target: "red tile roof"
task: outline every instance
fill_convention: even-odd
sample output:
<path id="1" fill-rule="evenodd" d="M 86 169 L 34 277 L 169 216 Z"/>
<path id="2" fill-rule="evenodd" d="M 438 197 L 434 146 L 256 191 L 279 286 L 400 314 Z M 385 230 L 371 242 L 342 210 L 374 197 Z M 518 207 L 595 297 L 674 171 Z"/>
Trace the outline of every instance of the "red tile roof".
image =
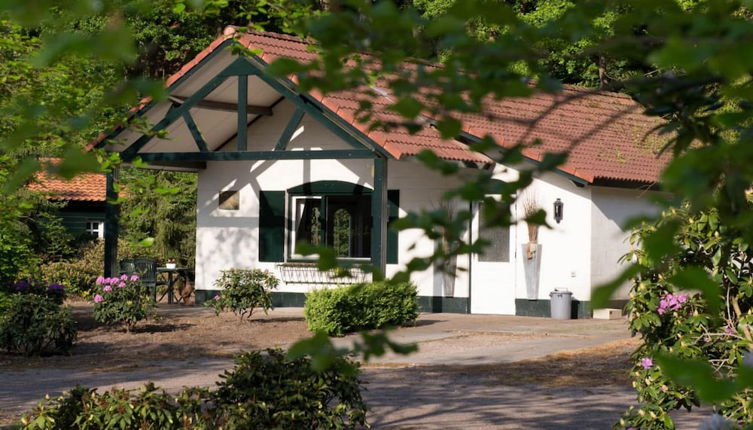
<path id="1" fill-rule="evenodd" d="M 51 199 L 57 200 L 76 201 L 106 202 L 106 177 L 104 174 L 90 173 L 80 173 L 70 180 L 51 175 L 44 171 L 40 171 L 36 173 L 34 180 L 26 186 L 29 190 L 46 194 Z M 60 160 L 55 159 L 49 159 L 54 164 Z"/>
<path id="2" fill-rule="evenodd" d="M 540 160 L 546 152 L 570 151 L 567 163 L 559 169 L 591 183 L 601 180 L 613 180 L 652 184 L 658 181 L 659 175 L 668 160 L 668 155 L 656 157 L 656 151 L 662 140 L 649 133 L 660 121 L 642 114 L 642 107 L 627 95 L 567 86 L 563 92 L 556 94 L 537 93 L 528 98 L 512 98 L 499 101 L 490 100 L 486 105 L 487 115 L 462 115 L 465 133 L 481 138 L 489 133 L 503 148 L 519 143 L 528 144 L 523 155 L 534 160 Z M 430 149 L 442 158 L 451 160 L 492 163 L 487 156 L 472 151 L 460 141 L 441 139 L 438 132 L 427 126 L 415 135 L 402 130 L 370 131 L 368 125 L 355 120 L 354 116 L 363 94 L 356 91 L 346 91 L 324 95 L 314 90 L 310 94 L 342 119 L 359 130 L 397 159 L 413 156 L 425 149 Z M 277 58 L 286 57 L 302 61 L 310 61 L 316 54 L 307 49 L 308 43 L 295 37 L 273 33 L 251 32 L 235 35 L 231 28 L 166 81 L 169 87 L 228 39 L 234 36 L 245 47 L 261 51 L 260 58 L 268 63 Z M 386 109 L 390 102 L 387 96 L 372 99 L 374 116 L 382 120 L 399 120 L 398 116 Z M 146 105 L 149 100 L 145 98 L 137 109 Z M 532 145 L 537 139 L 542 140 L 539 146 Z"/>

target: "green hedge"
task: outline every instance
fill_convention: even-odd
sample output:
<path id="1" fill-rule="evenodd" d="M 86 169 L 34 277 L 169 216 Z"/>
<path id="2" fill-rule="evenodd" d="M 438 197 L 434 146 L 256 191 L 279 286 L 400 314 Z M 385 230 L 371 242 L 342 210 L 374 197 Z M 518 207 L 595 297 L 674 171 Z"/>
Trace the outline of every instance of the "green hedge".
<path id="1" fill-rule="evenodd" d="M 398 283 L 379 282 L 335 288 L 316 290 L 307 295 L 304 313 L 309 330 L 314 331 L 322 331 L 332 336 L 341 336 L 356 331 L 401 326 L 415 321 L 419 311 L 416 286 L 411 283 Z"/>

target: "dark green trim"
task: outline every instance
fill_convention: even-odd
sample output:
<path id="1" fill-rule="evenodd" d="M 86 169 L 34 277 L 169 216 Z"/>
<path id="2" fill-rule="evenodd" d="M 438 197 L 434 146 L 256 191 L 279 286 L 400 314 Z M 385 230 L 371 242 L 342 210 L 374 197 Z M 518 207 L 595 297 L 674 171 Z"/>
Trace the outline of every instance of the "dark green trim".
<path id="1" fill-rule="evenodd" d="M 233 39 L 228 39 L 220 44 L 210 53 L 190 69 L 170 86 L 167 90 L 171 90 L 178 87 L 188 79 L 216 56 L 220 54 L 227 47 L 236 43 L 238 43 Z M 126 126 L 122 126 L 115 129 L 95 145 L 95 148 L 101 148 L 107 141 L 112 139 L 122 131 L 128 127 Z M 141 109 L 128 119 L 129 122 L 136 118 L 141 117 L 158 104 L 152 100 L 151 102 Z"/>
<path id="2" fill-rule="evenodd" d="M 259 211 L 259 261 L 264 262 L 280 262 L 284 261 L 285 221 L 285 191 L 260 191 L 259 196 L 259 202 L 260 206 Z"/>
<path id="3" fill-rule="evenodd" d="M 237 151 L 246 151 L 247 147 L 247 107 L 248 85 L 248 76 L 244 75 L 240 75 L 237 77 L 238 97 L 237 120 L 238 125 L 237 132 L 237 137 L 236 141 L 237 145 Z"/>
<path id="4" fill-rule="evenodd" d="M 374 275 L 376 281 L 386 274 L 387 255 L 387 227 L 389 218 L 387 192 L 388 166 L 387 159 L 379 158 L 374 158 L 374 191 L 371 196 L 372 227 L 371 236 L 371 259 L 372 265 L 375 270 Z"/>
<path id="5" fill-rule="evenodd" d="M 470 313 L 470 302 L 468 298 L 454 297 L 424 296 L 418 296 L 419 307 L 421 312 L 440 313 L 457 313 L 466 314 Z"/>
<path id="6" fill-rule="evenodd" d="M 305 113 L 301 108 L 297 108 L 292 115 L 289 121 L 279 139 L 274 149 L 276 151 L 281 151 L 285 150 L 291 139 L 294 133 L 298 127 Z"/>
<path id="7" fill-rule="evenodd" d="M 189 111 L 185 111 L 182 116 L 191 134 L 194 139 L 198 149 L 202 152 L 208 152 L 208 148 L 206 142 L 203 137 L 198 127 Z"/>
<path id="8" fill-rule="evenodd" d="M 305 293 L 279 292 L 272 292 L 272 298 L 273 306 L 278 307 L 302 307 L 305 305 L 306 297 Z"/>
<path id="9" fill-rule="evenodd" d="M 105 277 L 110 277 L 118 274 L 118 229 L 119 225 L 120 205 L 116 203 L 118 199 L 118 194 L 115 188 L 118 174 L 118 169 L 106 173 L 106 196 L 107 202 L 105 207 L 104 244 L 104 262 L 103 273 Z"/>
<path id="10" fill-rule="evenodd" d="M 400 190 L 388 190 L 387 193 L 389 219 L 387 229 L 387 245 L 386 260 L 387 264 L 397 264 L 399 258 L 398 254 L 399 244 L 399 231 L 391 227 L 392 223 L 399 218 L 399 200 Z"/>
<path id="11" fill-rule="evenodd" d="M 146 162 L 158 161 L 244 161 L 267 160 L 303 160 L 326 159 L 372 159 L 375 155 L 367 150 L 308 150 L 304 151 L 256 151 L 234 152 L 174 152 L 152 153 L 141 153 L 136 155 Z"/>
<path id="12" fill-rule="evenodd" d="M 589 181 L 559 169 L 555 169 L 554 172 L 576 183 L 576 184 L 585 185 L 589 184 Z M 462 131 L 458 137 L 461 140 L 465 140 L 472 143 L 476 143 L 480 142 L 482 138 Z M 531 158 L 521 154 L 526 161 L 538 166 L 541 164 L 541 161 Z M 505 149 L 500 146 L 498 150 L 505 151 Z"/>
<path id="13" fill-rule="evenodd" d="M 357 184 L 343 181 L 333 180 L 323 180 L 321 181 L 317 181 L 305 183 L 288 189 L 287 193 L 291 195 L 329 195 L 333 194 L 352 195 L 367 195 L 371 194 L 372 190 Z"/>
<path id="14" fill-rule="evenodd" d="M 465 314 L 469 313 L 469 302 L 468 298 L 433 297 L 431 296 L 418 296 L 419 308 L 421 312 L 438 313 L 458 313 Z M 304 307 L 306 300 L 306 293 L 284 292 L 272 292 L 273 307 Z M 196 290 L 195 295 L 197 304 L 201 304 L 208 300 L 210 300 L 216 295 L 221 294 L 221 290 Z"/>
<path id="15" fill-rule="evenodd" d="M 550 299 L 537 300 L 517 299 L 515 300 L 516 314 L 518 316 L 524 316 L 547 317 L 551 317 L 550 308 Z M 583 319 L 592 318 L 592 310 L 590 305 L 590 301 L 581 301 L 576 299 L 572 299 L 571 318 L 576 319 Z"/>

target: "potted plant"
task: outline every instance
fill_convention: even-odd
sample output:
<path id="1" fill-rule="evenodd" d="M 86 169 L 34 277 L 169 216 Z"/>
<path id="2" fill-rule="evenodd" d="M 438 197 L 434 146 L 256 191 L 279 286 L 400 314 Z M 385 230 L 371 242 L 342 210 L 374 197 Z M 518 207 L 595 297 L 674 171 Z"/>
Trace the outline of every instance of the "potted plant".
<path id="1" fill-rule="evenodd" d="M 177 267 L 176 260 L 173 258 L 168 258 L 166 262 L 165 267 L 169 269 L 174 269 Z"/>
<path id="2" fill-rule="evenodd" d="M 526 258 L 523 261 L 526 285 L 527 299 L 534 300 L 538 298 L 542 245 L 538 243 L 538 233 L 540 225 L 531 221 L 542 211 L 535 194 L 528 194 L 522 203 L 524 216 L 526 221 L 528 232 L 528 243 L 522 244 L 523 254 Z"/>

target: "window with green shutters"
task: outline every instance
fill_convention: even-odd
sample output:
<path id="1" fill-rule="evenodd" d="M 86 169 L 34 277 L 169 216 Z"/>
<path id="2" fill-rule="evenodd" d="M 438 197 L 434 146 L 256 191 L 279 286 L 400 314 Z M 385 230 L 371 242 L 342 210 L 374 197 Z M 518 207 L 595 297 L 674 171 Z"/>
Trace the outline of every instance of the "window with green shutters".
<path id="1" fill-rule="evenodd" d="M 348 259 L 367 259 L 371 257 L 371 190 L 358 185 L 337 181 L 321 181 L 298 186 L 285 191 L 260 191 L 259 234 L 259 262 L 282 262 L 286 259 L 293 260 L 304 258 L 295 254 L 295 244 L 301 242 L 317 245 L 323 244 L 334 248 L 339 258 Z M 387 263 L 394 264 L 398 262 L 398 232 L 388 228 L 387 239 Z M 399 190 L 388 190 L 389 225 L 399 216 Z"/>

